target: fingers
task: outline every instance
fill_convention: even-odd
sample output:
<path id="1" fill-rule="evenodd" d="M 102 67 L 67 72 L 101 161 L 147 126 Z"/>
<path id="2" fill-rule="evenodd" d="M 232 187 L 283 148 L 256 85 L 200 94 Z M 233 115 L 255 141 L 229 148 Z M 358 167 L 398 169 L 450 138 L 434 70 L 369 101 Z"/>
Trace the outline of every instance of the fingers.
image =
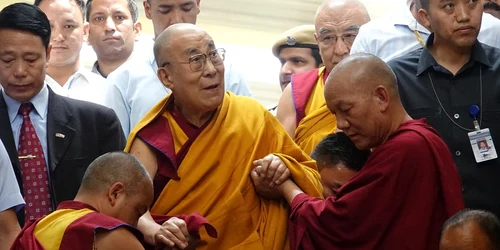
<path id="1" fill-rule="evenodd" d="M 289 170 L 287 169 L 283 172 L 284 173 L 280 175 L 277 180 L 274 181 L 275 185 L 280 185 L 286 181 L 288 179 L 289 179 L 291 174 Z"/>
<path id="2" fill-rule="evenodd" d="M 170 247 L 176 246 L 182 249 L 186 248 L 188 245 L 188 240 L 189 234 L 187 230 L 187 224 L 182 220 L 174 217 L 163 223 L 163 224 L 160 230 L 156 233 L 155 238 L 155 245 L 160 245 L 164 244 Z"/>

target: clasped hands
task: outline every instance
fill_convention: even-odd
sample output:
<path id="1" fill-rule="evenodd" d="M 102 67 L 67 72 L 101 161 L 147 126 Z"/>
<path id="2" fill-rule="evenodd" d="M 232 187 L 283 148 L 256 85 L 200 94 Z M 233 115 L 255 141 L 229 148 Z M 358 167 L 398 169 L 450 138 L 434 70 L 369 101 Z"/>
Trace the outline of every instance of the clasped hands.
<path id="1" fill-rule="evenodd" d="M 284 162 L 277 155 L 270 154 L 261 159 L 253 161 L 253 165 L 256 167 L 251 171 L 251 178 L 258 194 L 262 196 L 267 199 L 279 199 L 283 196 L 280 190 L 281 184 L 290 178 L 290 172 Z"/>

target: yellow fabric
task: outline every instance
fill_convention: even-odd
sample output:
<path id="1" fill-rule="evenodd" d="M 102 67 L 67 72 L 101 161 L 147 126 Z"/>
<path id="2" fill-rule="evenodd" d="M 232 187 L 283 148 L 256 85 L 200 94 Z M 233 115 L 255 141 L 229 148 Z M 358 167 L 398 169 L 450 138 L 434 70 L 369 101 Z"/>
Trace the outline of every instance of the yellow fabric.
<path id="1" fill-rule="evenodd" d="M 175 152 L 178 153 L 182 147 L 187 141 L 189 139 L 178 124 L 175 121 L 171 113 L 169 112 L 163 112 L 163 117 L 167 118 L 169 125 L 173 130 L 178 131 L 175 135 L 176 135 L 173 139 Z"/>
<path id="2" fill-rule="evenodd" d="M 39 221 L 35 227 L 34 234 L 37 239 L 44 248 L 46 250 L 58 250 L 59 248 L 67 227 L 71 224 L 76 220 L 86 215 L 95 211 L 88 209 L 72 210 L 74 209 L 62 209 L 55 211 Z"/>
<path id="3" fill-rule="evenodd" d="M 250 98 L 236 96 L 228 92 L 225 95 L 223 103 L 212 120 L 191 146 L 185 158 L 178 169 L 179 181 L 170 180 L 152 208 L 150 212 L 172 216 L 200 212 L 218 231 L 218 239 L 210 239 L 203 230 L 200 237 L 209 244 L 196 249 L 240 249 L 259 250 L 288 249 L 287 235 L 288 207 L 285 200 L 271 201 L 260 198 L 255 191 L 249 175 L 253 167 L 252 162 L 273 152 L 282 159 L 290 170 L 294 180 L 307 194 L 316 197 L 321 197 L 322 188 L 319 175 L 314 162 L 292 141 L 275 117 L 256 101 Z M 164 112 L 168 96 L 149 112 L 132 132 L 125 151 L 129 151 L 132 143 L 138 131 Z M 181 131 L 171 127 L 174 136 Z"/>
<path id="4" fill-rule="evenodd" d="M 324 87 L 325 83 L 324 83 L 323 79 L 325 72 L 325 67 L 321 67 L 318 71 L 318 78 L 317 82 L 314 86 L 304 110 L 306 118 L 311 112 L 313 112 L 323 106 L 326 102 L 324 96 Z"/>
<path id="5" fill-rule="evenodd" d="M 306 154 L 310 155 L 320 141 L 329 134 L 334 133 L 336 129 L 336 119 L 335 117 L 326 106 L 326 102 L 324 96 L 324 85 L 323 76 L 325 72 L 325 68 L 324 67 L 319 70 L 319 74 L 317 82 L 306 106 L 305 112 L 306 116 L 300 121 L 295 131 L 295 136 L 294 134 L 295 141 Z"/>

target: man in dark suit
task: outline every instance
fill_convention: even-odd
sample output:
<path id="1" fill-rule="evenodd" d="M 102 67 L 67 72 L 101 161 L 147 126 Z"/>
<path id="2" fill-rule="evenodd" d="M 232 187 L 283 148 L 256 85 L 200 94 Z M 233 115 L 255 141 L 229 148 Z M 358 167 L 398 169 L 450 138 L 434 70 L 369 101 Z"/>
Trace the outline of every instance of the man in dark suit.
<path id="1" fill-rule="evenodd" d="M 45 71 L 51 50 L 49 43 L 51 33 L 49 20 L 38 7 L 23 3 L 17 3 L 4 8 L 0 13 L 0 83 L 3 88 L 0 92 L 0 137 L 4 143 L 15 171 L 18 182 L 26 202 L 25 210 L 17 215 L 22 226 L 25 221 L 36 219 L 53 211 L 61 201 L 74 199 L 87 166 L 97 157 L 107 152 L 124 150 L 125 140 L 119 121 L 113 110 L 99 105 L 71 99 L 57 95 L 44 83 Z"/>

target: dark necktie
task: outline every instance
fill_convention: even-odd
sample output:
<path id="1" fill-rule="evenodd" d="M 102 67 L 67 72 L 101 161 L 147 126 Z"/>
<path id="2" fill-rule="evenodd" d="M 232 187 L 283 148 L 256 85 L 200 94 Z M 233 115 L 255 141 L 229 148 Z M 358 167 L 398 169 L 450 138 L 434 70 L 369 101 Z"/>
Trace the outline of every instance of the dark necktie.
<path id="1" fill-rule="evenodd" d="M 25 203 L 25 217 L 27 222 L 37 219 L 50 213 L 52 209 L 50 192 L 49 188 L 46 162 L 42 147 L 30 118 L 29 114 L 33 108 L 32 103 L 24 103 L 20 106 L 18 114 L 24 116 L 19 139 L 18 154 L 21 169 Z"/>

